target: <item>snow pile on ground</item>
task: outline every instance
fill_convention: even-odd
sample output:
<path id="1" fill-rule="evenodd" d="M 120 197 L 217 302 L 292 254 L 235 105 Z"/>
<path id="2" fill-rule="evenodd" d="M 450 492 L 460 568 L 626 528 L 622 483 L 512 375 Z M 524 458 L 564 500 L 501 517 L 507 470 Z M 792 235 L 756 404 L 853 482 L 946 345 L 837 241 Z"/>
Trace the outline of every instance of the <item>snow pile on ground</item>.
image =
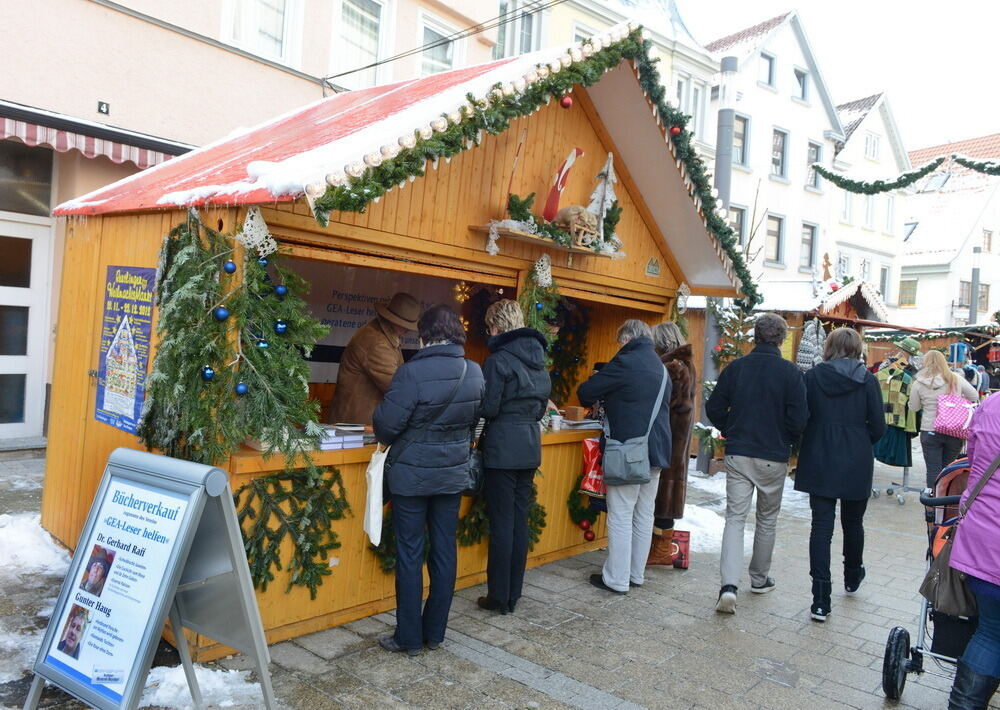
<path id="1" fill-rule="evenodd" d="M 676 529 L 691 531 L 690 543 L 692 553 L 720 553 L 725 520 L 723 516 L 711 510 L 702 507 L 691 505 L 685 505 L 683 520 L 676 521 L 675 525 Z"/>
<path id="2" fill-rule="evenodd" d="M 204 703 L 209 707 L 263 706 L 263 697 L 260 684 L 250 682 L 248 678 L 250 671 L 211 669 L 195 664 L 195 672 Z M 151 669 L 139 707 L 158 706 L 166 708 L 188 709 L 194 707 L 182 665 L 174 667 L 158 667 Z"/>
<path id="3" fill-rule="evenodd" d="M 794 479 L 785 477 L 782 505 L 782 512 L 801 518 L 810 518 L 809 494 L 794 490 Z M 726 495 L 726 474 L 721 472 L 713 476 L 708 476 L 692 470 L 688 476 L 688 484 L 692 487 L 718 498 L 724 499 Z M 724 511 L 724 503 L 719 508 Z M 755 509 L 752 505 L 751 512 Z"/>
<path id="4" fill-rule="evenodd" d="M 0 559 L 5 563 L 0 569 L 0 582 L 11 575 L 53 575 L 64 576 L 68 568 L 70 559 L 68 552 L 56 544 L 52 538 L 40 525 L 40 517 L 38 513 L 0 514 Z"/>
<path id="5" fill-rule="evenodd" d="M 43 577 L 62 578 L 67 571 L 70 559 L 68 552 L 57 545 L 48 533 L 41 528 L 38 514 L 30 513 L 0 515 L 0 558 L 4 563 L 0 568 L 0 588 L 5 596 L 24 589 L 25 580 L 37 581 Z M 8 628 L 0 621 L 0 684 L 22 677 L 23 671 L 30 668 L 41 644 L 45 629 L 34 629 L 28 630 Z M 56 601 L 54 597 L 42 602 L 42 606 L 37 612 L 39 616 L 49 617 Z M 50 592 L 58 589 L 58 581 L 46 588 Z"/>

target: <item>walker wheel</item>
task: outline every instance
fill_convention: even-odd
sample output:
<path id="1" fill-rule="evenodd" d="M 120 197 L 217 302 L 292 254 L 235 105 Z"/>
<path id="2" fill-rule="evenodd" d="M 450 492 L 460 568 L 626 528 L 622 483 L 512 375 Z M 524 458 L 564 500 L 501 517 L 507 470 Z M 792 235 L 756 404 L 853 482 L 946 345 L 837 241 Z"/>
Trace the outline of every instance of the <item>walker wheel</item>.
<path id="1" fill-rule="evenodd" d="M 898 494 L 900 495 L 897 495 L 897 501 L 899 505 L 903 505 L 906 501 L 904 496 L 902 494 Z"/>
<path id="2" fill-rule="evenodd" d="M 873 488 L 871 492 L 871 497 L 876 499 L 880 497 L 880 491 L 877 489 Z"/>
<path id="3" fill-rule="evenodd" d="M 907 629 L 900 627 L 895 627 L 890 632 L 885 648 L 882 679 L 882 686 L 887 699 L 898 700 L 901 696 L 906 682 L 907 666 L 906 660 L 909 655 L 909 635 Z"/>
<path id="4" fill-rule="evenodd" d="M 886 491 L 887 495 L 891 496 L 894 494 L 895 490 L 894 488 L 887 488 Z"/>

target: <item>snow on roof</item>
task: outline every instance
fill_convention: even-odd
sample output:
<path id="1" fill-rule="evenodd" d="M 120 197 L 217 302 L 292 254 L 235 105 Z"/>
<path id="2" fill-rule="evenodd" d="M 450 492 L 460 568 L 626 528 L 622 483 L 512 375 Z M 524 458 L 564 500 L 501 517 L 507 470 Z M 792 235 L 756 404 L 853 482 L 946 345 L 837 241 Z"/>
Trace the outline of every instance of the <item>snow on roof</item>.
<path id="1" fill-rule="evenodd" d="M 840 288 L 832 294 L 824 298 L 818 306 L 819 313 L 827 313 L 842 304 L 849 301 L 856 296 L 860 296 L 872 312 L 868 314 L 859 312 L 859 316 L 863 318 L 883 322 L 888 322 L 888 313 L 885 303 L 874 286 L 866 281 L 854 281 L 849 284 Z"/>
<path id="2" fill-rule="evenodd" d="M 845 141 L 849 140 L 854 131 L 856 130 L 881 98 L 883 95 L 881 92 L 876 94 L 839 105 L 836 107 L 839 118 L 844 129 Z"/>
<path id="3" fill-rule="evenodd" d="M 724 51 L 734 54 L 749 54 L 760 46 L 769 34 L 794 13 L 788 12 L 708 43 L 704 48 L 713 53 L 718 53 Z"/>

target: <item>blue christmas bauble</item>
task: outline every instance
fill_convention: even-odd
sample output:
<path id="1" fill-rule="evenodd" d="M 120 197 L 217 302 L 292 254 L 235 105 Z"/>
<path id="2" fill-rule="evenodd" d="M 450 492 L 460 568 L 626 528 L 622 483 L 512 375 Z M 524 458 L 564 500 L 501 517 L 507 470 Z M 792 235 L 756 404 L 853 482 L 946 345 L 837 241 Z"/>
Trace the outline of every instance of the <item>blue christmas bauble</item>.
<path id="1" fill-rule="evenodd" d="M 208 381 L 212 380 L 216 374 L 213 368 L 209 366 L 204 366 L 201 372 L 201 376 L 203 380 Z"/>
<path id="2" fill-rule="evenodd" d="M 263 349 L 269 348 L 269 342 L 265 340 L 261 340 L 257 342 L 257 347 Z"/>
<path id="3" fill-rule="evenodd" d="M 237 266 L 235 262 L 231 260 L 227 260 L 223 265 L 223 269 L 226 273 L 231 274 L 235 273 L 237 269 Z"/>
<path id="4" fill-rule="evenodd" d="M 227 307 L 222 306 L 218 306 L 213 311 L 213 315 L 216 320 L 221 322 L 226 320 L 229 316 L 230 312 Z"/>
<path id="5" fill-rule="evenodd" d="M 283 285 L 277 285 L 274 290 L 275 294 L 280 298 L 284 298 L 287 294 L 288 290 L 287 286 Z"/>
<path id="6" fill-rule="evenodd" d="M 278 334 L 283 334 L 287 332 L 288 328 L 288 324 L 282 320 L 278 320 L 274 326 L 274 331 Z"/>
<path id="7" fill-rule="evenodd" d="M 560 371 L 557 370 L 552 373 L 554 377 L 560 377 L 561 375 Z"/>
<path id="8" fill-rule="evenodd" d="M 536 310 L 540 311 L 543 310 L 544 306 L 541 302 L 536 302 L 535 305 Z"/>
<path id="9" fill-rule="evenodd" d="M 269 260 L 263 257 L 258 259 L 258 263 L 261 267 L 266 268 L 269 264 Z"/>
<path id="10" fill-rule="evenodd" d="M 241 382 L 235 385 L 234 390 L 237 395 L 242 397 L 248 393 L 249 387 L 245 383 Z"/>

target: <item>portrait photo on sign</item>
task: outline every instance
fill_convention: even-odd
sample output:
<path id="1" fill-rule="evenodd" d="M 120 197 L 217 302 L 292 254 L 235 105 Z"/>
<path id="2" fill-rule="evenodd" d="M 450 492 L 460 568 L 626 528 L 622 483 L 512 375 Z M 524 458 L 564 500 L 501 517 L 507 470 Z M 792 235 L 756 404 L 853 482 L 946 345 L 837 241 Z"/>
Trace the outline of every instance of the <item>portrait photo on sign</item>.
<path id="1" fill-rule="evenodd" d="M 80 605 L 73 605 L 61 633 L 60 640 L 57 645 L 57 650 L 75 659 L 79 657 L 80 649 L 88 621 L 88 611 Z"/>
<path id="2" fill-rule="evenodd" d="M 84 591 L 97 596 L 101 595 L 115 556 L 115 552 L 95 544 L 85 567 L 79 586 Z"/>

